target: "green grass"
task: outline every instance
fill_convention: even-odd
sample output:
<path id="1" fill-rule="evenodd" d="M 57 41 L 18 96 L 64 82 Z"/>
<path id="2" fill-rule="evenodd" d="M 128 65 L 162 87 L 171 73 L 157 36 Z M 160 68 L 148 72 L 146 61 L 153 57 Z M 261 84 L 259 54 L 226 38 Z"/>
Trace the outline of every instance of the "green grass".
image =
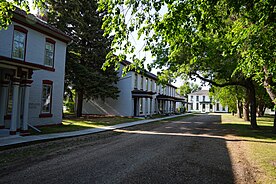
<path id="1" fill-rule="evenodd" d="M 229 129 L 233 130 L 234 135 L 242 138 L 245 142 L 247 148 L 248 149 L 244 150 L 248 160 L 258 166 L 264 174 L 261 174 L 258 183 L 276 183 L 276 134 L 272 133 L 273 122 L 274 116 L 257 117 L 257 123 L 261 128 L 258 130 L 253 130 L 250 125 L 250 122 L 245 122 L 239 118 L 228 115 L 222 115 L 222 126 Z"/>
<path id="2" fill-rule="evenodd" d="M 241 119 L 238 118 L 228 114 L 224 114 L 226 115 L 222 115 L 222 126 L 228 129 L 230 129 L 234 130 L 234 134 L 238 135 L 239 136 L 250 138 L 261 139 L 271 140 L 275 140 L 276 142 L 276 134 L 273 134 L 272 132 L 273 122 L 274 116 L 257 117 L 257 125 L 258 123 L 260 129 L 256 130 L 253 130 L 250 125 L 250 122 L 246 122 Z"/>
<path id="3" fill-rule="evenodd" d="M 113 116 L 109 117 L 92 117 L 86 116 L 79 118 L 74 118 L 73 116 L 69 118 L 64 118 L 62 124 L 60 125 L 47 126 L 39 127 L 39 130 L 41 130 L 41 133 L 38 132 L 33 130 L 30 130 L 31 135 L 37 135 L 44 134 L 57 133 L 75 131 L 82 130 L 90 128 L 98 128 L 108 126 L 110 126 L 123 123 L 137 121 L 142 120 L 139 118 L 117 117 Z M 167 117 L 169 116 L 163 115 L 154 115 L 153 118 L 156 118 Z M 178 117 L 174 118 L 170 118 L 170 120 L 179 120 L 183 118 L 184 117 Z"/>
<path id="4" fill-rule="evenodd" d="M 33 130 L 32 129 L 30 133 L 33 135 L 43 134 L 56 133 L 66 132 L 73 131 L 81 130 L 91 128 L 97 128 L 106 126 L 110 126 L 123 123 L 136 121 L 141 120 L 137 118 L 117 117 L 99 117 L 87 118 L 83 117 L 81 118 L 71 118 L 63 119 L 63 121 L 61 125 L 50 126 L 40 127 L 39 128 L 42 132 L 40 133 Z"/>

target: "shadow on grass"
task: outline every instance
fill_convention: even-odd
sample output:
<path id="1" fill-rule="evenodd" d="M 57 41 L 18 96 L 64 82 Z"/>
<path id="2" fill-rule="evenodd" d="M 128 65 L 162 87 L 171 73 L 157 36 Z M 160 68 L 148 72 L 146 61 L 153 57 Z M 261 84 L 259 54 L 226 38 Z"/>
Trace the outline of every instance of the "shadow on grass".
<path id="1" fill-rule="evenodd" d="M 221 124 L 221 126 L 222 128 L 231 130 L 231 134 L 233 134 L 237 136 L 241 136 L 250 138 L 263 139 L 276 140 L 276 134 L 273 134 L 272 131 L 272 126 L 259 126 L 260 129 L 256 130 L 252 129 L 250 125 L 242 124 L 229 123 L 225 124 Z"/>

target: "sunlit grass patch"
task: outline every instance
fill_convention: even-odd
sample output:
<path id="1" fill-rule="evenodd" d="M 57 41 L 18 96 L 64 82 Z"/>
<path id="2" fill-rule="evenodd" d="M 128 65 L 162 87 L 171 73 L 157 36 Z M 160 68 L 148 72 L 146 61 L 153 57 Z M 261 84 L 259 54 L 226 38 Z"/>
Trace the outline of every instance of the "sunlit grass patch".
<path id="1" fill-rule="evenodd" d="M 257 130 L 253 130 L 250 125 L 250 122 L 246 122 L 239 118 L 229 115 L 222 115 L 222 126 L 226 127 L 233 130 L 233 134 L 241 138 L 245 141 L 244 143 L 248 149 L 244 150 L 244 151 L 248 160 L 256 166 L 261 169 L 261 173 L 257 182 L 258 183 L 276 183 L 276 134 L 273 134 L 272 131 L 274 116 L 257 117 L 257 123 L 261 129 Z"/>
<path id="2" fill-rule="evenodd" d="M 101 117 L 91 118 L 84 117 L 80 118 L 71 118 L 63 119 L 63 121 L 61 125 L 57 125 L 40 127 L 39 126 L 39 130 L 41 130 L 41 133 L 31 130 L 31 134 L 40 134 L 59 133 L 63 132 L 76 131 L 91 128 L 97 128 L 106 126 L 110 126 L 123 123 L 136 121 L 140 119 L 136 118 L 120 117 Z"/>
<path id="3" fill-rule="evenodd" d="M 221 125 L 232 130 L 233 130 L 235 135 L 241 136 L 249 138 L 264 139 L 271 140 L 275 140 L 276 142 L 276 134 L 274 134 L 272 133 L 273 123 L 273 116 L 257 117 L 257 124 L 259 125 L 260 129 L 256 130 L 253 130 L 251 127 L 250 122 L 244 121 L 241 119 L 234 116 L 228 114 L 224 114 L 223 116 L 222 114 L 222 121 Z"/>

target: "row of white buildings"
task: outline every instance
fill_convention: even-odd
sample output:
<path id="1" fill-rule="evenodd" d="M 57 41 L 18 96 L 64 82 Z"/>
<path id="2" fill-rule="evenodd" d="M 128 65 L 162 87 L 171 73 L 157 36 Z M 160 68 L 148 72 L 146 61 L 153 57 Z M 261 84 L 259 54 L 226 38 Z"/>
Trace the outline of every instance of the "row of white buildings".
<path id="1" fill-rule="evenodd" d="M 66 52 L 67 44 L 71 42 L 71 38 L 59 30 L 32 15 L 27 15 L 24 11 L 17 9 L 7 30 L 0 30 L 0 129 L 9 129 L 10 134 L 23 133 L 27 131 L 30 125 L 34 126 L 60 124 L 62 123 L 62 116 L 65 64 Z M 154 114 L 170 114 L 176 112 L 176 107 L 182 106 L 185 100 L 176 94 L 176 87 L 170 84 L 164 85 L 157 84 L 157 76 L 151 73 L 147 72 L 140 74 L 133 71 L 128 72 L 126 76 L 122 77 L 121 75 L 123 67 L 130 64 L 127 60 L 121 63 L 119 74 L 120 79 L 117 85 L 120 91 L 118 99 L 92 100 L 83 103 L 83 114 L 110 114 L 120 116 L 150 116 Z M 200 92 L 189 95 L 189 103 L 188 110 L 202 112 L 227 112 L 227 108 L 223 109 L 220 105 L 212 105 L 209 100 L 207 92 L 201 94 Z"/>
<path id="2" fill-rule="evenodd" d="M 150 116 L 154 114 L 168 114 L 175 113 L 177 103 L 183 103 L 185 99 L 176 96 L 176 87 L 170 84 L 165 85 L 157 84 L 157 76 L 149 72 L 146 72 L 142 74 L 139 74 L 134 71 L 130 71 L 122 78 L 122 71 L 125 66 L 132 63 L 125 61 L 121 63 L 121 66 L 118 74 L 120 78 L 117 86 L 120 91 L 118 99 L 92 100 L 88 101 L 84 101 L 83 108 L 83 114 L 110 114 L 120 116 Z"/>
<path id="3" fill-rule="evenodd" d="M 218 101 L 214 102 L 209 96 L 209 90 L 202 90 L 189 94 L 188 95 L 188 111 L 191 112 L 198 112 L 202 113 L 209 112 L 228 112 L 228 107 L 223 107 Z"/>

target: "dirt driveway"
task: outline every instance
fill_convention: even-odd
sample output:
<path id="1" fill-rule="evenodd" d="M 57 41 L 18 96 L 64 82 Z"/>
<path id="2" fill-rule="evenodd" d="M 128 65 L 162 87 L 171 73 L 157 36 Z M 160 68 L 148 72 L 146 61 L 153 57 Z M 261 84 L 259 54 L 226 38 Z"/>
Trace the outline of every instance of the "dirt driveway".
<path id="1" fill-rule="evenodd" d="M 226 130 L 221 129 L 218 125 L 220 121 L 220 115 L 212 115 L 203 114 L 199 115 L 186 117 L 181 120 L 147 124 L 110 132 L 37 144 L 0 152 L 1 155 L 20 154 L 16 157 L 13 157 L 0 167 L 0 183 L 100 183 L 194 183 L 253 183 L 254 179 L 250 165 L 243 156 L 239 149 L 240 143 L 228 136 Z"/>

